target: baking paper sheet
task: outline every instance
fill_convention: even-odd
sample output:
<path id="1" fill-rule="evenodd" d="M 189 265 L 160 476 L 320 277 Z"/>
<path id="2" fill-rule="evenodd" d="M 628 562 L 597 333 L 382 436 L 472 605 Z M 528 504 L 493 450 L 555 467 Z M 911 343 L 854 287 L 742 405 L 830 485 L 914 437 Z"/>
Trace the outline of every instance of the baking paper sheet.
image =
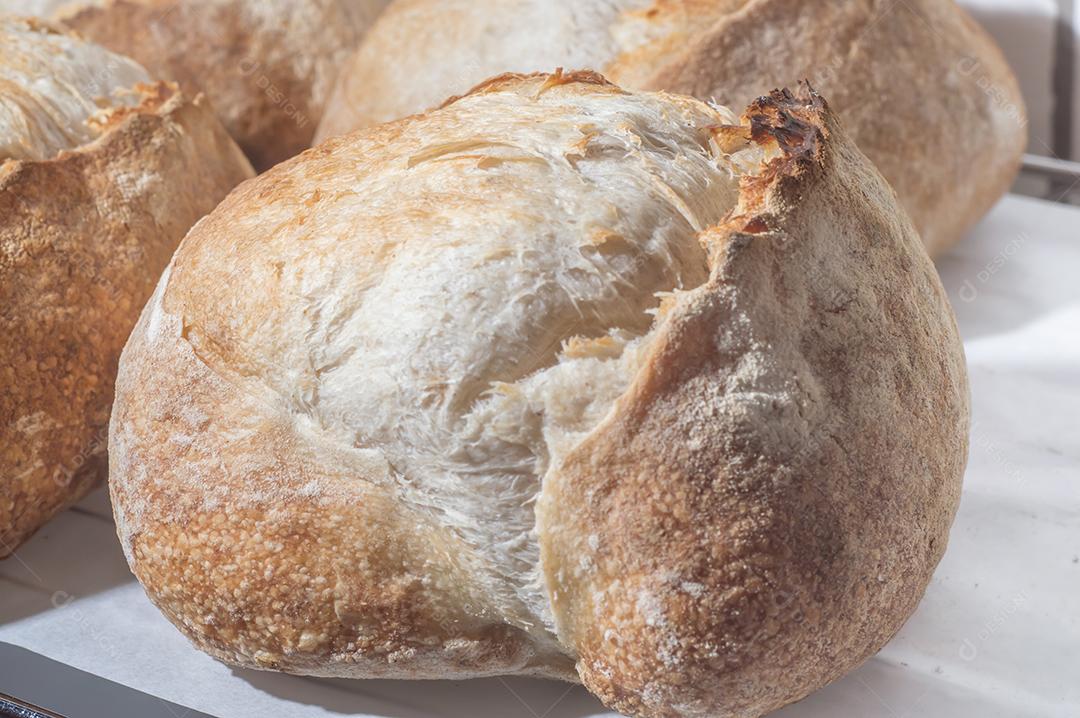
<path id="1" fill-rule="evenodd" d="M 812 697 L 777 714 L 782 718 L 947 716 L 951 718 L 1075 718 L 1080 715 L 1080 235 L 1080 210 L 1009 196 L 968 239 L 938 264 L 955 305 L 968 352 L 974 405 L 972 450 L 962 504 L 948 551 L 919 610 L 899 635 L 864 667 Z M 557 683 L 522 679 L 495 679 L 463 682 L 325 681 L 231 669 L 198 652 L 155 610 L 129 574 L 114 533 L 105 496 L 101 492 L 52 523 L 13 558 L 0 564 L 0 640 L 220 718 L 363 716 L 386 718 L 468 717 L 473 718 L 583 718 L 612 715 L 582 689 Z"/>

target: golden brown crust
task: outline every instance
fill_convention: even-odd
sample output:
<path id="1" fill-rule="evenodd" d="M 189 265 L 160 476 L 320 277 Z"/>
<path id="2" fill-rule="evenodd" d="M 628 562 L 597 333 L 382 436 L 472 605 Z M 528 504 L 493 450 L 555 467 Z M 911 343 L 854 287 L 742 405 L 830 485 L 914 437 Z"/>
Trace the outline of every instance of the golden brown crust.
<path id="1" fill-rule="evenodd" d="M 184 233 L 234 186 L 252 174 L 250 167 L 201 96 L 192 100 L 163 83 L 141 88 L 143 104 L 118 110 L 105 119 L 105 134 L 95 142 L 47 161 L 9 161 L 0 166 L 0 335 L 0 376 L 5 389 L 0 395 L 0 463 L 3 481 L 0 496 L 0 556 L 10 553 L 52 515 L 80 498 L 103 477 L 108 417 L 116 366 L 124 342 L 155 282 Z"/>
<path id="2" fill-rule="evenodd" d="M 309 147 L 337 71 L 387 0 L 200 0 L 110 0 L 104 4 L 62 9 L 60 19 L 85 37 L 141 62 L 154 76 L 176 81 L 189 93 L 205 91 L 231 134 L 261 171 Z"/>
<path id="3" fill-rule="evenodd" d="M 909 222 L 895 211 L 892 192 L 861 158 L 818 96 L 772 93 L 747 111 L 758 143 L 773 137 L 784 153 L 763 176 L 745 181 L 740 206 L 725 225 L 707 232 L 713 278 L 670 313 L 644 370 L 604 424 L 546 481 L 537 521 L 562 641 L 576 647 L 582 681 L 608 705 L 635 717 L 762 715 L 803 697 L 857 666 L 887 642 L 913 611 L 943 553 L 958 500 L 966 453 L 969 408 L 963 352 L 941 285 Z"/>
<path id="4" fill-rule="evenodd" d="M 568 0 L 400 0 L 386 12 L 346 64 L 318 135 L 323 138 L 421 111 L 499 71 L 548 71 L 557 66 L 592 67 L 623 87 L 681 93 L 733 107 L 745 107 L 764 87 L 793 86 L 806 79 L 828 98 L 855 141 L 897 191 L 932 256 L 954 244 L 1009 187 L 1015 177 L 1027 138 L 1025 109 L 1016 80 L 995 43 L 953 0 L 849 0 L 827 3 L 798 0 Z"/>

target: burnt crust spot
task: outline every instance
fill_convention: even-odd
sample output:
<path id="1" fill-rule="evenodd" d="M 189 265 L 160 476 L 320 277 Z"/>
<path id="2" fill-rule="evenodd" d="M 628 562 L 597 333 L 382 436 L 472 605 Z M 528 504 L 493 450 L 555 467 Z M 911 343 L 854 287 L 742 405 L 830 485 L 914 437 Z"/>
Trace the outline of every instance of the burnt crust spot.
<path id="1" fill-rule="evenodd" d="M 743 116 L 744 125 L 727 128 L 731 133 L 748 133 L 751 142 L 767 149 L 778 149 L 781 154 L 766 163 L 760 172 L 743 176 L 740 181 L 740 203 L 719 226 L 723 234 L 759 235 L 766 234 L 771 230 L 770 213 L 767 209 L 769 196 L 801 182 L 817 167 L 823 166 L 825 147 L 830 134 L 827 126 L 828 104 L 804 79 L 794 91 L 786 88 L 778 89 L 760 97 L 749 106 Z"/>
<path id="2" fill-rule="evenodd" d="M 802 80 L 794 93 L 788 88 L 774 90 L 768 95 L 760 97 L 750 105 L 744 116 L 750 125 L 752 140 L 763 145 L 775 142 L 787 156 L 813 155 L 827 135 L 824 129 L 824 113 L 827 108 L 826 102 L 812 87 L 808 81 Z"/>

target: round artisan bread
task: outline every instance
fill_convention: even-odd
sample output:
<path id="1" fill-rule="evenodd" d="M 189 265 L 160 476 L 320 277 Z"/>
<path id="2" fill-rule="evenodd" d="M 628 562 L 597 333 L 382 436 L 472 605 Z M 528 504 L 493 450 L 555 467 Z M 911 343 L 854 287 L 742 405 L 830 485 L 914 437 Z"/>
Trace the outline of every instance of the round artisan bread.
<path id="1" fill-rule="evenodd" d="M 0 557 L 8 555 L 54 513 L 79 499 L 104 476 L 107 424 L 118 357 L 141 309 L 184 233 L 253 170 L 202 98 L 188 99 L 171 85 L 155 84 L 137 63 L 35 20 L 0 17 L 0 381 L 5 389 L 0 394 Z"/>
<path id="2" fill-rule="evenodd" d="M 776 92 L 752 105 L 743 118 L 686 96 L 627 92 L 590 73 L 497 77 L 440 109 L 328 141 L 239 188 L 185 238 L 124 351 L 110 433 L 111 492 L 124 553 L 152 600 L 200 649 L 241 666 L 338 677 L 456 678 L 514 673 L 580 680 L 609 705 L 634 716 L 749 716 L 799 699 L 861 663 L 895 634 L 917 604 L 946 545 L 966 457 L 969 404 L 963 353 L 950 307 L 929 258 L 895 196 L 815 94 Z"/>
<path id="3" fill-rule="evenodd" d="M 260 171 L 309 147 L 340 68 L 388 0 L 63 0 L 49 9 L 59 8 L 53 18 L 78 31 L 85 37 L 141 63 L 156 77 L 177 82 L 188 95 L 205 90 L 226 127 Z M 1 9 L 12 0 L 0 0 Z"/>
<path id="4" fill-rule="evenodd" d="M 316 140 L 427 109 L 498 72 L 546 70 L 556 66 L 594 68 L 625 87 L 678 92 L 740 108 L 753 100 L 762 87 L 791 86 L 806 78 L 829 99 L 858 145 L 894 187 L 932 255 L 955 243 L 1008 188 L 1015 176 L 1026 140 L 1025 111 L 1017 82 L 996 45 L 953 0 L 841 0 L 830 2 L 795 0 L 395 0 L 342 71 Z"/>

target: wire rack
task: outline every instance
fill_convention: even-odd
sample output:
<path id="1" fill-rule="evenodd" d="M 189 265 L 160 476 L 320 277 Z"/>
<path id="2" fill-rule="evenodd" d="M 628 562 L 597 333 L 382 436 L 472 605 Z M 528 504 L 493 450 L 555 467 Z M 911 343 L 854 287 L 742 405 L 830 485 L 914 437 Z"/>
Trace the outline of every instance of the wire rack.
<path id="1" fill-rule="evenodd" d="M 58 714 L 49 711 L 23 702 L 10 696 L 4 694 L 0 694 L 0 716 L 7 718 L 64 718 Z"/>
<path id="2" fill-rule="evenodd" d="M 1037 155 L 1024 154 L 1020 178 L 1012 190 L 1016 193 L 1065 204 L 1080 205 L 1080 162 L 1071 161 Z"/>

